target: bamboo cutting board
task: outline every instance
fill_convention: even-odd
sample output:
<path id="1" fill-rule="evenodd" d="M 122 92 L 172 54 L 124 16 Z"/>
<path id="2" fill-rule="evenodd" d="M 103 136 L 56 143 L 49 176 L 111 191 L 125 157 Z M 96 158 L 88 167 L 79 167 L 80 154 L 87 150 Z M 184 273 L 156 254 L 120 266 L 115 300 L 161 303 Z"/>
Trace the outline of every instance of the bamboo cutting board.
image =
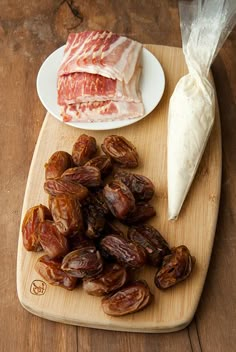
<path id="1" fill-rule="evenodd" d="M 152 304 L 142 311 L 122 317 L 111 317 L 104 314 L 101 307 L 101 298 L 87 295 L 80 286 L 70 293 L 62 288 L 49 285 L 35 272 L 34 265 L 37 259 L 42 253 L 27 252 L 22 245 L 21 230 L 19 236 L 17 266 L 17 289 L 20 302 L 30 312 L 44 318 L 64 323 L 82 326 L 112 330 L 143 332 L 164 332 L 180 330 L 189 324 L 193 317 L 197 307 L 203 287 L 207 272 L 213 244 L 217 220 L 220 194 L 221 178 L 221 139 L 219 114 L 217 109 L 215 124 L 196 176 L 177 222 L 170 222 L 167 218 L 167 191 L 166 158 L 167 120 L 169 99 L 177 82 L 187 71 L 182 50 L 177 48 L 151 45 L 145 46 L 158 58 L 165 72 L 166 84 L 164 95 L 160 103 L 151 114 L 134 125 L 111 131 L 93 131 L 80 130 L 66 125 L 47 114 L 43 123 L 32 161 L 27 184 L 22 212 L 22 220 L 27 209 L 40 203 L 47 205 L 47 196 L 43 190 L 44 176 L 44 164 L 55 150 L 63 150 L 71 152 L 72 146 L 80 134 L 86 133 L 95 137 L 99 146 L 106 135 L 113 134 L 123 135 L 135 145 L 140 156 L 140 166 L 134 171 L 145 175 L 152 180 L 156 188 L 155 196 L 151 202 L 156 208 L 157 216 L 148 222 L 159 230 L 171 246 L 185 244 L 196 258 L 196 264 L 190 277 L 185 281 L 165 291 L 161 291 L 155 287 L 153 280 L 155 272 L 154 268 L 146 267 L 140 271 L 139 277 L 147 280 L 154 296 Z"/>

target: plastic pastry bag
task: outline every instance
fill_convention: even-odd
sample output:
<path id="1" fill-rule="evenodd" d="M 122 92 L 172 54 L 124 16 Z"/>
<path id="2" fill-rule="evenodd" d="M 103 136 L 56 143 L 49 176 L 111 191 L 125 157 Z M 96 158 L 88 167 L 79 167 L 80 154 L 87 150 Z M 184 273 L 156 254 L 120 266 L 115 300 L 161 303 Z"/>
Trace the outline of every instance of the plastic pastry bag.
<path id="1" fill-rule="evenodd" d="M 215 102 L 214 89 L 208 78 L 210 66 L 222 45 L 235 24 L 236 10 L 236 0 L 204 0 L 206 1 L 179 2 L 180 22 L 182 38 L 183 50 L 189 73 L 180 79 L 175 88 L 170 100 L 168 119 L 167 162 L 168 190 L 168 215 L 169 219 L 177 219 L 180 211 L 195 175 L 207 142 L 214 122 L 215 114 Z"/>

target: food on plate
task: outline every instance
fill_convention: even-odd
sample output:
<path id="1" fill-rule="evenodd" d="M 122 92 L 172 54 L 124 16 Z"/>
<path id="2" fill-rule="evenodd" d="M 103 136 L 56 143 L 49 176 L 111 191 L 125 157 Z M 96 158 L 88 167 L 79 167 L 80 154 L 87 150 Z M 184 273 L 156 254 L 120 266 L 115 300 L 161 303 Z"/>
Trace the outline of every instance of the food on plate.
<path id="1" fill-rule="evenodd" d="M 143 116 L 144 112 L 144 108 L 141 95 L 139 88 L 139 83 L 141 71 L 141 65 L 140 61 L 142 49 L 142 45 L 135 41 L 108 31 L 86 31 L 88 32 L 70 33 L 67 40 L 62 61 L 58 71 L 57 87 L 58 99 L 58 104 L 61 108 L 61 115 L 64 122 L 75 121 L 84 122 L 103 121 L 109 121 L 139 117 Z"/>
<path id="2" fill-rule="evenodd" d="M 161 289 L 166 289 L 173 286 L 186 279 L 191 273 L 195 262 L 195 258 L 191 256 L 189 249 L 186 246 L 182 245 L 171 250 L 171 253 L 164 257 L 161 268 L 157 272 L 155 276 L 154 281 L 157 287 Z"/>
<path id="3" fill-rule="evenodd" d="M 106 154 L 99 154 L 99 149 L 95 138 L 81 133 L 74 145 L 77 153 L 76 160 L 80 166 L 75 166 L 70 153 L 57 151 L 51 156 L 46 164 L 44 190 L 48 195 L 48 208 L 41 204 L 31 208 L 26 212 L 22 225 L 22 234 L 24 248 L 29 251 L 43 251 L 44 255 L 37 259 L 35 269 L 42 278 L 50 284 L 72 290 L 81 285 L 88 294 L 95 296 L 104 296 L 102 307 L 106 314 L 117 316 L 133 313 L 145 307 L 151 302 L 152 294 L 146 282 L 137 281 L 137 275 L 141 276 L 145 266 L 152 265 L 158 269 L 154 279 L 157 287 L 162 289 L 181 281 L 188 277 L 193 267 L 193 258 L 187 248 L 183 245 L 172 249 L 156 228 L 145 222 L 156 215 L 156 210 L 151 203 L 156 189 L 149 178 L 143 175 L 129 172 L 123 168 L 134 168 L 138 166 L 138 154 L 134 145 L 128 140 L 122 136 L 114 135 L 106 136 L 101 144 L 101 149 Z"/>
<path id="4" fill-rule="evenodd" d="M 151 303 L 153 296 L 146 281 L 136 281 L 122 288 L 114 294 L 108 295 L 109 296 L 102 299 L 102 307 L 104 312 L 109 315 L 114 316 L 121 316 L 139 311 Z"/>
<path id="5" fill-rule="evenodd" d="M 111 100 L 118 101 L 134 102 L 139 103 L 141 100 L 140 93 L 137 89 L 139 82 L 139 78 L 141 69 L 137 69 L 131 80 L 127 84 L 122 80 L 107 78 L 97 74 L 93 74 L 77 72 L 61 76 L 59 76 L 58 83 L 58 101 L 59 105 L 75 104 L 89 102 L 95 102 Z"/>
<path id="6" fill-rule="evenodd" d="M 119 101 L 114 101 L 109 100 L 105 101 L 87 102 L 76 104 L 62 105 L 62 114 L 64 122 L 107 122 L 117 120 L 121 120 L 139 117 L 143 116 L 144 112 L 142 103 L 131 102 Z"/>
<path id="7" fill-rule="evenodd" d="M 73 72 L 85 72 L 95 74 L 99 74 L 106 77 L 122 81 L 129 82 L 135 72 L 137 61 L 139 58 L 142 46 L 140 43 L 130 39 L 108 31 L 85 31 L 87 32 L 70 33 L 68 37 L 64 53 L 64 57 L 59 70 L 59 76 Z"/>

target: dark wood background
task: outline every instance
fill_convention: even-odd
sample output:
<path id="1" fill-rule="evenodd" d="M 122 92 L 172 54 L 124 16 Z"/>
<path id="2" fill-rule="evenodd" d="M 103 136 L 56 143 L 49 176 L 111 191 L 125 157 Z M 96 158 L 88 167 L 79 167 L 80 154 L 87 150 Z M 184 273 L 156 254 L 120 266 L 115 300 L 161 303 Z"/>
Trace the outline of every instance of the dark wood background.
<path id="1" fill-rule="evenodd" d="M 16 290 L 16 259 L 18 235 L 23 198 L 30 164 L 34 149 L 45 114 L 36 92 L 36 76 L 41 64 L 48 55 L 58 47 L 65 43 L 69 32 L 91 29 L 107 29 L 128 36 L 141 42 L 181 47 L 181 39 L 179 25 L 178 2 L 173 0 L 158 1 L 150 0 L 96 0 L 72 1 L 44 0 L 38 1 L 16 0 L 0 0 L 0 143 L 1 180 L 0 187 L 1 200 L 0 309 L 0 352 L 21 351 L 81 352 L 149 351 L 176 352 L 181 351 L 228 352 L 235 351 L 236 339 L 236 279 L 235 275 L 236 259 L 236 120 L 236 28 L 232 31 L 212 66 L 219 103 L 222 127 L 223 162 L 222 188 L 219 215 L 214 246 L 210 265 L 203 293 L 194 319 L 189 327 L 179 332 L 168 334 L 141 334 L 113 332 L 69 326 L 44 320 L 32 315 L 22 308 L 18 300 Z"/>

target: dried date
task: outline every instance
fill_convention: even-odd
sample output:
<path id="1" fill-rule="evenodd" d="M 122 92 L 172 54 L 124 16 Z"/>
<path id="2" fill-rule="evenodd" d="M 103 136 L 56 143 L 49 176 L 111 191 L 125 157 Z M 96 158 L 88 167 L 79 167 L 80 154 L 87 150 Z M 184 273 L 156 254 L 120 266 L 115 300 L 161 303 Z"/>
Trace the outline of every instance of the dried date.
<path id="1" fill-rule="evenodd" d="M 106 220 L 102 233 L 102 235 L 106 236 L 107 235 L 113 234 L 118 235 L 122 237 L 125 237 L 125 235 L 123 231 L 116 225 L 113 222 Z"/>
<path id="2" fill-rule="evenodd" d="M 191 273 L 195 262 L 195 258 L 191 256 L 191 255 L 187 247 L 183 245 L 171 249 L 171 254 L 165 256 L 161 268 L 157 272 L 154 279 L 155 284 L 158 288 L 162 289 L 166 289 L 177 284 L 182 281 L 186 279 Z"/>
<path id="3" fill-rule="evenodd" d="M 82 166 L 80 166 L 68 169 L 61 176 L 62 180 L 79 183 L 80 184 L 86 187 L 96 187 L 100 186 L 101 182 L 101 175 L 100 171 L 97 167 L 86 165 Z"/>
<path id="4" fill-rule="evenodd" d="M 134 196 L 136 200 L 141 201 L 147 201 L 151 199 L 153 197 L 154 193 L 154 186 L 151 180 L 146 177 L 146 176 L 130 173 L 124 170 L 117 170 L 115 174 L 114 175 L 114 179 L 117 179 L 124 183 L 130 189 Z"/>
<path id="5" fill-rule="evenodd" d="M 129 228 L 127 234 L 128 238 L 134 242 L 137 243 L 145 249 L 149 263 L 150 263 L 154 266 L 159 267 L 161 264 L 164 257 L 170 253 L 169 245 L 159 232 L 153 226 L 146 224 L 143 224 L 135 226 Z"/>
<path id="6" fill-rule="evenodd" d="M 52 285 L 59 286 L 64 288 L 68 290 L 73 290 L 75 287 L 77 283 L 77 278 L 73 277 L 72 277 L 65 272 L 61 269 L 61 260 L 58 258 L 51 259 L 49 256 L 45 255 L 38 259 L 35 265 L 35 269 L 45 281 Z"/>
<path id="7" fill-rule="evenodd" d="M 96 208 L 104 214 L 104 216 L 110 214 L 110 212 L 109 208 L 106 203 L 103 191 L 103 189 L 101 189 L 93 193 L 92 200 L 93 198 L 92 202 Z"/>
<path id="8" fill-rule="evenodd" d="M 114 316 L 121 316 L 139 311 L 145 307 L 150 304 L 153 296 L 149 288 L 148 284 L 144 281 L 137 281 L 132 283 L 121 289 L 117 292 L 109 296 L 102 299 L 102 307 L 104 312 L 109 315 Z"/>
<path id="9" fill-rule="evenodd" d="M 135 209 L 131 212 L 127 214 L 127 215 L 123 221 L 125 224 L 129 225 L 133 224 L 142 223 L 148 220 L 154 216 L 156 215 L 156 211 L 154 207 L 150 204 L 149 203 L 139 202 L 140 203 L 136 203 Z"/>
<path id="10" fill-rule="evenodd" d="M 46 220 L 42 222 L 38 225 L 39 239 L 41 245 L 43 249 L 47 254 L 50 258 L 61 257 L 68 253 L 69 250 L 68 245 L 67 238 L 60 233 L 57 228 L 54 222 L 49 220 Z"/>
<path id="11" fill-rule="evenodd" d="M 104 227 L 105 223 L 105 218 L 103 212 L 98 209 L 92 204 L 91 204 L 83 209 L 84 220 L 86 228 L 86 235 L 90 238 L 96 238 L 100 237 Z"/>
<path id="12" fill-rule="evenodd" d="M 150 225 L 142 224 L 157 213 L 154 208 L 148 201 L 154 196 L 154 186 L 151 180 L 145 176 L 125 171 L 122 167 L 133 168 L 138 166 L 139 158 L 136 149 L 132 143 L 122 136 L 112 135 L 105 138 L 102 145 L 105 155 L 96 156 L 97 148 L 96 139 L 83 133 L 73 145 L 72 155 L 66 152 L 58 151 L 53 154 L 45 164 L 45 178 L 44 189 L 49 195 L 49 209 L 42 205 L 29 209 L 25 216 L 22 226 L 23 244 L 27 250 L 38 251 L 43 249 L 47 254 L 37 260 L 35 269 L 48 283 L 71 290 L 75 287 L 80 278 L 83 283 L 83 289 L 89 294 L 96 296 L 110 295 L 101 300 L 104 313 L 119 316 L 135 312 L 143 308 L 150 303 L 152 295 L 146 282 L 137 281 L 127 285 L 130 280 L 127 276 L 136 275 L 135 269 L 139 269 L 148 262 L 158 268 L 154 280 L 155 284 L 158 288 L 165 289 L 185 280 L 191 274 L 195 259 L 184 245 L 170 250 L 168 244 L 158 231 Z M 115 169 L 112 181 L 107 181 L 103 179 L 112 172 L 113 164 Z M 127 235 L 123 233 L 124 225 L 133 226 L 128 229 Z"/>
<path id="13" fill-rule="evenodd" d="M 42 247 L 39 240 L 38 228 L 39 224 L 45 220 L 50 219 L 48 220 L 52 219 L 52 215 L 47 207 L 41 204 L 28 209 L 24 217 L 22 224 L 22 232 L 23 244 L 26 250 L 29 251 L 41 251 Z"/>
<path id="14" fill-rule="evenodd" d="M 97 151 L 97 147 L 95 138 L 91 136 L 85 135 L 87 134 L 84 134 L 80 135 L 76 142 L 74 144 L 72 150 L 72 158 L 75 165 L 79 166 L 83 165 L 95 155 Z"/>
<path id="15" fill-rule="evenodd" d="M 114 135 L 110 135 L 105 138 L 101 147 L 104 153 L 110 157 L 122 167 L 133 168 L 137 167 L 138 165 L 138 154 L 133 144 L 124 137 L 122 136 Z"/>
<path id="16" fill-rule="evenodd" d="M 83 280 L 83 288 L 88 294 L 96 296 L 102 296 L 109 293 L 114 291 L 120 288 L 126 283 L 127 279 L 127 274 L 126 269 L 122 266 L 116 263 L 112 263 L 112 264 L 107 265 L 101 273 L 95 277 L 86 279 Z"/>
<path id="17" fill-rule="evenodd" d="M 90 206 L 91 205 L 95 207 L 97 211 L 101 212 L 104 216 L 109 214 L 110 212 L 110 211 L 105 201 L 105 199 L 103 193 L 103 189 L 99 189 L 99 190 L 91 192 L 90 191 L 88 197 L 81 202 L 83 208 L 86 208 Z"/>
<path id="18" fill-rule="evenodd" d="M 70 252 L 76 249 L 92 246 L 94 246 L 94 244 L 93 240 L 88 238 L 84 233 L 80 232 L 76 232 L 72 235 L 67 237 L 69 245 L 70 251 Z"/>
<path id="19" fill-rule="evenodd" d="M 143 266 L 146 262 L 146 254 L 144 249 L 140 246 L 134 242 L 128 241 L 124 238 L 119 236 L 120 235 L 115 235 L 111 234 L 106 236 L 101 240 L 100 245 L 101 249 L 101 253 L 104 257 L 109 258 L 109 257 L 114 258 L 117 262 L 126 267 L 132 269 L 137 269 Z"/>
<path id="20" fill-rule="evenodd" d="M 79 278 L 91 277 L 96 275 L 103 270 L 103 262 L 99 252 L 94 246 L 85 247 L 81 247 L 67 254 L 63 259 L 61 268 L 66 272 L 72 276 Z"/>
<path id="21" fill-rule="evenodd" d="M 89 160 L 85 165 L 86 166 L 92 166 L 97 168 L 100 170 L 101 174 L 103 177 L 108 175 L 112 170 L 113 166 L 111 160 L 108 156 L 104 155 L 99 155 L 101 156 L 97 156 Z"/>
<path id="22" fill-rule="evenodd" d="M 44 189 L 48 194 L 52 196 L 63 195 L 67 195 L 75 197 L 80 200 L 82 200 L 87 197 L 88 193 L 88 189 L 79 183 L 67 180 L 65 180 L 61 178 L 57 178 L 55 179 L 49 179 L 45 181 L 44 185 Z"/>
<path id="23" fill-rule="evenodd" d="M 79 201 L 72 197 L 65 195 L 61 195 L 54 197 L 50 197 L 49 201 L 51 213 L 56 226 L 59 231 L 65 236 L 71 235 L 75 232 L 82 232 L 84 228 L 82 213 Z"/>
<path id="24" fill-rule="evenodd" d="M 56 151 L 56 152 L 52 154 L 48 161 L 45 165 L 45 177 L 46 181 L 48 179 L 60 177 L 65 170 L 73 166 L 72 156 L 68 153 L 64 151 Z"/>
<path id="25" fill-rule="evenodd" d="M 127 186 L 121 182 L 117 180 L 117 181 L 113 180 L 115 181 L 112 181 L 104 187 L 103 192 L 104 198 L 108 207 L 114 216 L 119 219 L 125 219 L 127 215 L 133 211 L 134 211 L 135 207 L 135 200 L 132 193 L 131 192 Z"/>

